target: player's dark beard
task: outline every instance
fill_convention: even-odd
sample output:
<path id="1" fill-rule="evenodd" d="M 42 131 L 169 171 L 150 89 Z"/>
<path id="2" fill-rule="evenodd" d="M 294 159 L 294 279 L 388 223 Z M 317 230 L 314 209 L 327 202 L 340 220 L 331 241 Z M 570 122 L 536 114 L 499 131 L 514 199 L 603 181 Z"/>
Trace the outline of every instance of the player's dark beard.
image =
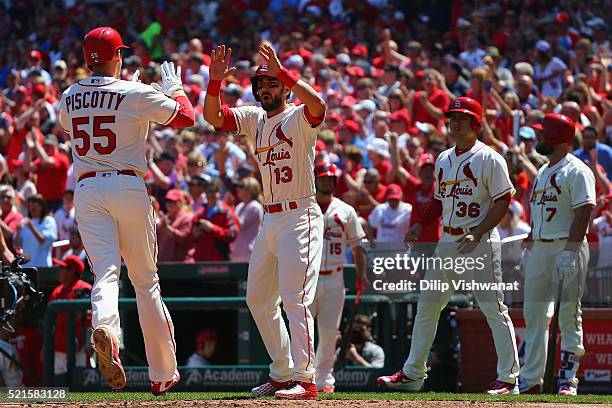
<path id="1" fill-rule="evenodd" d="M 546 156 L 547 156 L 551 155 L 554 151 L 554 145 L 547 144 L 543 143 L 537 143 L 535 150 L 540 154 Z"/>
<path id="2" fill-rule="evenodd" d="M 263 109 L 268 112 L 276 109 L 281 105 L 282 101 L 282 96 L 276 96 L 272 97 L 271 95 L 272 101 L 269 103 L 264 103 L 263 101 L 261 102 L 262 106 Z"/>

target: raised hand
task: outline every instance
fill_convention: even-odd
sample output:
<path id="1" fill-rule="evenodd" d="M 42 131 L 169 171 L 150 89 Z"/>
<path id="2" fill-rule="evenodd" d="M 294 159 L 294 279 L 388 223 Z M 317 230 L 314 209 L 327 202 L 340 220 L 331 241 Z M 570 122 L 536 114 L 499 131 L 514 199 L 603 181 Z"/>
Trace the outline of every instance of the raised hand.
<path id="1" fill-rule="evenodd" d="M 139 75 L 140 77 L 140 71 L 138 68 L 133 74 L 130 79 L 130 81 L 136 82 L 140 82 Z"/>
<path id="2" fill-rule="evenodd" d="M 161 86 L 156 83 L 152 83 L 151 86 L 158 91 L 163 92 L 167 96 L 171 98 L 176 91 L 183 90 L 181 75 L 182 70 L 180 65 L 175 70 L 173 62 L 164 61 L 161 65 L 160 69 L 162 82 Z"/>
<path id="3" fill-rule="evenodd" d="M 233 74 L 236 69 L 235 67 L 229 68 L 229 64 L 231 59 L 232 49 L 224 45 L 220 45 L 215 49 L 211 50 L 211 60 L 209 68 L 209 74 L 211 80 L 222 80 Z"/>
<path id="4" fill-rule="evenodd" d="M 262 43 L 259 48 L 258 53 L 265 59 L 267 67 L 268 67 L 268 71 L 267 75 L 273 76 L 277 76 L 281 73 L 282 69 L 282 65 L 279 60 L 273 48 L 268 44 Z"/>

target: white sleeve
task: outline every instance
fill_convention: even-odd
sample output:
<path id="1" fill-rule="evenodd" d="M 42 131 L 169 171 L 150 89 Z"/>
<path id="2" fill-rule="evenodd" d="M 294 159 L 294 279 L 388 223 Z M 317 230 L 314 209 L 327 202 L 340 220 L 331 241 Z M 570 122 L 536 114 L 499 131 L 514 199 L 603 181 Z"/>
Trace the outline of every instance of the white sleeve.
<path id="1" fill-rule="evenodd" d="M 347 227 L 345 232 L 346 238 L 348 242 L 351 247 L 358 245 L 365 236 L 365 233 L 354 208 L 350 207 Z"/>
<path id="2" fill-rule="evenodd" d="M 242 135 L 246 136 L 253 146 L 256 147 L 256 142 L 259 112 L 259 108 L 252 106 L 242 106 L 244 107 L 231 108 L 235 118 L 237 127 L 235 134 L 238 135 Z"/>
<path id="3" fill-rule="evenodd" d="M 374 209 L 369 216 L 368 219 L 369 224 L 373 227 L 378 229 L 380 224 L 380 220 L 382 209 L 382 205 L 377 205 Z"/>
<path id="4" fill-rule="evenodd" d="M 569 179 L 569 185 L 571 196 L 571 208 L 574 209 L 589 204 L 596 205 L 595 177 L 590 169 L 576 169 Z"/>
<path id="5" fill-rule="evenodd" d="M 494 200 L 504 195 L 509 192 L 514 196 L 515 190 L 510 179 L 506 161 L 501 155 L 495 154 L 490 157 L 489 173 L 485 178 L 486 186 L 492 199 Z"/>
<path id="6" fill-rule="evenodd" d="M 166 125 L 172 121 L 176 116 L 179 110 L 179 104 L 175 101 L 162 93 L 147 85 L 144 85 L 138 89 L 140 92 L 138 97 L 137 108 L 138 114 L 142 115 L 148 121 L 158 123 L 162 125 Z"/>
<path id="7" fill-rule="evenodd" d="M 439 165 L 440 161 L 440 156 L 437 157 L 435 164 L 434 175 L 436 186 L 435 184 L 434 195 L 433 193 L 434 198 L 440 201 L 442 200 L 442 198 L 440 194 L 441 178 L 443 178 L 443 175 L 439 174 L 441 169 Z"/>

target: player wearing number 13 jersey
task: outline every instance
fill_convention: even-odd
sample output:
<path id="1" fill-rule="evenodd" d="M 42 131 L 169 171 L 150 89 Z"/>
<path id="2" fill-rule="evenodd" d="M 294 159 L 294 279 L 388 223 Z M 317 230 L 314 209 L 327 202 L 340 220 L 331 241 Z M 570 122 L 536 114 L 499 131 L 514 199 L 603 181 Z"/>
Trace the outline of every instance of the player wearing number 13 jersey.
<path id="1" fill-rule="evenodd" d="M 323 243 L 323 217 L 314 197 L 315 191 L 313 168 L 316 134 L 325 114 L 325 103 L 312 87 L 281 66 L 272 47 L 265 44 L 260 46 L 259 53 L 267 63 L 259 67 L 251 79 L 253 94 L 263 107 L 242 107 L 229 109 L 220 106 L 219 89 L 222 80 L 233 73 L 234 68 L 228 68 L 231 50 L 221 46 L 211 52 L 210 79 L 204 107 L 204 117 L 213 126 L 245 136 L 254 148 L 263 182 L 265 215 L 262 230 L 254 244 L 249 264 L 247 287 L 247 302 L 272 361 L 270 365 L 270 381 L 252 390 L 255 396 L 273 395 L 280 399 L 312 399 L 318 396 L 315 383 L 313 321 L 309 307 L 315 295 Z M 304 103 L 300 107 L 286 103 L 291 91 Z M 281 301 L 288 318 L 291 341 L 280 311 Z"/>
<path id="2" fill-rule="evenodd" d="M 138 82 L 138 70 L 131 82 L 119 79 L 121 68 L 121 48 L 125 48 L 118 32 L 110 27 L 100 27 L 89 32 L 84 38 L 83 49 L 86 62 L 93 74 L 68 88 L 61 97 L 60 123 L 70 136 L 74 159 L 76 220 L 95 279 L 91 294 L 92 310 L 93 341 L 98 357 L 99 368 L 106 382 L 114 389 L 123 388 L 127 382 L 118 351 L 121 330 L 118 309 L 118 281 L 122 257 L 127 265 L 129 277 L 135 289 L 140 323 L 142 328 L 152 390 L 155 395 L 161 395 L 179 380 L 176 361 L 173 327 L 168 311 L 161 298 L 156 265 L 157 249 L 154 212 L 142 177 L 148 172 L 144 154 L 150 121 L 178 127 L 192 126 L 194 122 L 193 108 L 183 92 L 179 67 L 176 72 L 172 64 L 163 63 L 161 67 L 162 85 L 146 85 Z"/>

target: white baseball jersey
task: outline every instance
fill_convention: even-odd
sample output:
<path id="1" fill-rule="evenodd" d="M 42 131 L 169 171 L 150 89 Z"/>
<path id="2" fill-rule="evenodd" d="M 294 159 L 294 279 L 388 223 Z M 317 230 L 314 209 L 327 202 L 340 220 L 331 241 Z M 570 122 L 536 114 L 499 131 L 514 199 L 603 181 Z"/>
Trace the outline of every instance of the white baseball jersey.
<path id="1" fill-rule="evenodd" d="M 347 244 L 352 248 L 358 245 L 365 238 L 365 234 L 359 220 L 355 209 L 339 199 L 334 197 L 328 207 L 324 217 L 324 250 L 321 263 L 321 270 L 325 271 L 334 269 L 343 266 L 346 261 L 345 251 Z"/>
<path id="2" fill-rule="evenodd" d="M 150 121 L 166 125 L 174 119 L 179 109 L 178 103 L 154 89 L 149 85 L 138 82 L 121 80 L 112 77 L 92 76 L 75 83 L 63 92 L 61 100 L 59 121 L 65 131 L 70 135 L 73 147 L 74 175 L 76 179 L 86 172 L 109 170 L 132 170 L 144 178 L 148 170 L 145 155 L 146 140 Z"/>
<path id="3" fill-rule="evenodd" d="M 590 168 L 579 159 L 569 153 L 567 156 L 551 167 L 548 163 L 540 168 L 533 187 L 530 201 L 532 224 L 532 235 L 534 240 L 564 238 L 569 236 L 570 227 L 574 217 L 573 210 L 587 204 L 595 205 L 596 196 L 595 187 L 595 178 Z"/>
<path id="4" fill-rule="evenodd" d="M 389 242 L 402 243 L 409 228 L 412 211 L 412 205 L 401 201 L 397 209 L 391 208 L 389 204 L 386 202 L 376 206 L 368 218 L 368 222 L 372 227 L 377 229 L 376 236 L 376 240 L 380 242 Z"/>
<path id="5" fill-rule="evenodd" d="M 307 121 L 304 111 L 305 105 L 289 105 L 285 111 L 271 118 L 267 117 L 266 111 L 261 108 L 252 106 L 232 108 L 237 124 L 236 134 L 246 135 L 254 147 L 262 178 L 264 201 L 268 203 L 298 199 L 315 195 L 314 170 L 315 145 L 317 130 L 320 125 L 314 127 Z"/>
<path id="6" fill-rule="evenodd" d="M 510 180 L 506 162 L 503 157 L 482 142 L 478 141 L 471 149 L 457 156 L 454 147 L 441 153 L 436 160 L 435 169 L 435 175 L 437 179 L 437 186 L 433 196 L 442 202 L 442 221 L 444 226 L 455 228 L 472 228 L 478 226 L 483 220 L 496 199 L 510 192 L 514 194 L 515 190 Z"/>

